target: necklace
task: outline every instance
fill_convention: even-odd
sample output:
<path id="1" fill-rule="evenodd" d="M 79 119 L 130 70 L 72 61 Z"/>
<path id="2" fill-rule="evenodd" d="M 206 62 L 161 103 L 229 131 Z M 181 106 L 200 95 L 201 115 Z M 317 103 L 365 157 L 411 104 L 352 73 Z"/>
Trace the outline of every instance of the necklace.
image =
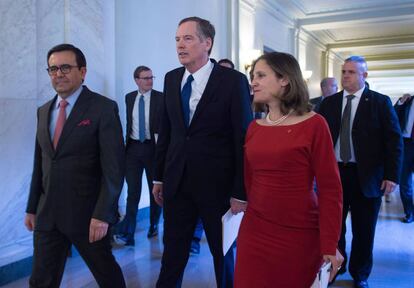
<path id="1" fill-rule="evenodd" d="M 289 113 L 286 114 L 275 120 L 271 120 L 270 117 L 270 113 L 267 114 L 265 119 L 268 123 L 269 124 L 274 125 L 278 125 L 288 118 L 292 113 L 295 110 L 290 110 Z"/>

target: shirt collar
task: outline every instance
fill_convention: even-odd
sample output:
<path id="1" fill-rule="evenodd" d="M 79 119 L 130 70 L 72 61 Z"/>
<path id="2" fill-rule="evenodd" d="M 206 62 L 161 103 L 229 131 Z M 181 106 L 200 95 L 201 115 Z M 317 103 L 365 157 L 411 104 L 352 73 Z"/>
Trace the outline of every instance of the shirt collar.
<path id="1" fill-rule="evenodd" d="M 365 88 L 365 84 L 362 88 L 354 93 L 353 94 L 348 92 L 349 91 L 344 90 L 343 95 L 344 99 L 347 95 L 353 95 L 357 98 L 361 98 L 363 92 Z"/>
<path id="2" fill-rule="evenodd" d="M 147 92 L 143 93 L 140 92 L 138 88 L 138 96 L 143 95 L 144 95 L 144 98 L 146 98 L 150 97 L 152 89 L 148 90 Z"/>
<path id="3" fill-rule="evenodd" d="M 65 99 L 71 107 L 73 107 L 79 97 L 83 89 L 83 88 L 82 84 L 74 93 L 67 97 Z M 59 94 L 57 100 L 55 104 L 55 109 L 59 109 L 59 104 L 62 99 L 63 101 L 63 99 Z"/>
<path id="4" fill-rule="evenodd" d="M 209 59 L 205 65 L 203 66 L 198 70 L 192 74 L 186 69 L 184 75 L 183 74 L 183 79 L 185 82 L 189 75 L 193 75 L 194 80 L 196 84 L 196 85 L 203 81 L 209 77 L 210 73 L 214 66 L 213 62 Z"/>

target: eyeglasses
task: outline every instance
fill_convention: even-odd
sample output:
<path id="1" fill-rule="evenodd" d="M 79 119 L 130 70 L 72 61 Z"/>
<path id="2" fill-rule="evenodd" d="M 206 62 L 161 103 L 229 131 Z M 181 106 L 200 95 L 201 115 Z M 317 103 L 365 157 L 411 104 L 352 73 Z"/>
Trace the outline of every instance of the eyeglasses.
<path id="1" fill-rule="evenodd" d="M 151 76 L 149 77 L 138 77 L 138 79 L 146 80 L 149 81 L 147 80 L 152 80 L 156 77 L 155 76 Z"/>
<path id="2" fill-rule="evenodd" d="M 63 64 L 60 66 L 51 66 L 46 69 L 49 75 L 56 75 L 58 71 L 59 70 L 60 70 L 62 74 L 66 74 L 70 73 L 72 68 L 76 67 L 80 67 L 78 66 L 76 66 L 67 64 Z"/>

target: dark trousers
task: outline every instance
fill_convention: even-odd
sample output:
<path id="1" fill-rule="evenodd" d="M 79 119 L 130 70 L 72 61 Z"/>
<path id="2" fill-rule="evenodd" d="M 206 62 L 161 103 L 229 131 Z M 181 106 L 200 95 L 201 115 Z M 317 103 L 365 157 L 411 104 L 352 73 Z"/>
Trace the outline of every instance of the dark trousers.
<path id="1" fill-rule="evenodd" d="M 150 141 L 146 141 L 143 143 L 130 139 L 126 151 L 126 180 L 128 187 L 127 195 L 126 215 L 122 222 L 116 225 L 115 232 L 117 234 L 125 234 L 129 239 L 133 239 L 135 234 L 137 217 L 138 205 L 140 200 L 142 188 L 142 178 L 144 170 L 145 171 L 150 197 L 150 225 L 157 225 L 161 214 L 161 207 L 157 205 L 152 194 L 154 157 L 155 147 Z"/>
<path id="2" fill-rule="evenodd" d="M 59 287 L 62 279 L 65 264 L 69 249 L 72 243 L 74 245 L 92 273 L 100 287 L 106 287 L 110 288 L 115 287 L 125 287 L 125 282 L 120 268 L 111 252 L 111 247 L 108 235 L 99 241 L 89 244 L 88 235 L 66 235 L 55 229 L 52 231 L 35 231 L 33 236 L 34 244 L 33 264 L 32 273 L 29 282 L 31 288 L 46 287 L 50 288 Z"/>
<path id="3" fill-rule="evenodd" d="M 189 256 L 190 247 L 196 224 L 199 218 L 202 220 L 210 250 L 213 256 L 214 265 L 217 287 L 233 287 L 234 259 L 232 256 L 233 265 L 225 264 L 222 248 L 222 225 L 221 218 L 229 207 L 229 201 L 223 200 L 207 201 L 197 200 L 188 177 L 184 176 L 180 189 L 172 199 L 164 199 L 164 250 L 162 258 L 160 275 L 156 287 L 180 287 L 182 278 Z"/>
<path id="4" fill-rule="evenodd" d="M 404 210 L 406 216 L 408 217 L 414 213 L 413 194 L 412 179 L 412 175 L 414 164 L 414 142 L 410 139 L 404 138 L 404 150 L 402 170 L 400 185 L 400 195 Z"/>
<path id="5" fill-rule="evenodd" d="M 343 190 L 343 213 L 342 230 L 338 246 L 340 250 L 344 253 L 345 261 L 344 266 L 347 260 L 345 235 L 346 233 L 346 218 L 350 209 L 351 211 L 352 241 L 349 262 L 349 271 L 352 277 L 356 280 L 367 280 L 371 272 L 373 264 L 373 249 L 376 224 L 381 204 L 381 197 L 369 198 L 365 197 L 362 193 L 358 177 L 357 164 L 349 164 L 346 166 L 339 164 L 339 168 Z"/>

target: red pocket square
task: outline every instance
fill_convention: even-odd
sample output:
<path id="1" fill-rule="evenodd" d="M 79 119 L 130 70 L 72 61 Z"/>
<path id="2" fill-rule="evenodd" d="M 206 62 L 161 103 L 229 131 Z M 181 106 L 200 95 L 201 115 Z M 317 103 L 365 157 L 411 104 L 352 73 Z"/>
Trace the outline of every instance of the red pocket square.
<path id="1" fill-rule="evenodd" d="M 86 120 L 81 120 L 83 121 L 79 122 L 77 126 L 87 126 L 91 124 L 91 120 L 89 119 L 84 119 Z"/>

